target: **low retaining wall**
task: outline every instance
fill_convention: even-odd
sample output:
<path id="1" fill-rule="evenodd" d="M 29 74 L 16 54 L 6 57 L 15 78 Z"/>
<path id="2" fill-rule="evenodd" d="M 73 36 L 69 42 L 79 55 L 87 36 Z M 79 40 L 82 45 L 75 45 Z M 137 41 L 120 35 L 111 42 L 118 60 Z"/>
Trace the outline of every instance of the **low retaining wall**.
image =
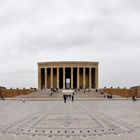
<path id="1" fill-rule="evenodd" d="M 37 91 L 34 89 L 0 89 L 0 97 L 4 96 L 2 97 L 6 98 L 9 97 L 13 97 L 21 95 L 27 95 L 31 93 Z"/>
<path id="2" fill-rule="evenodd" d="M 137 96 L 135 97 L 140 98 L 140 89 L 126 89 L 112 88 L 104 88 L 103 91 L 109 94 L 114 95 L 118 95 L 119 96 L 129 98 L 127 97 Z"/>

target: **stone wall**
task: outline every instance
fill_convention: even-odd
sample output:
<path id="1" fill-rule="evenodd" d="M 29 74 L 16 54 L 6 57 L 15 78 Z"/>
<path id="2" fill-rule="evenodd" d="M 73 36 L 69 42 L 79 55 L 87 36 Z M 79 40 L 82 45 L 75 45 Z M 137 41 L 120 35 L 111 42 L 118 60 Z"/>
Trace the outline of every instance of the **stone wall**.
<path id="1" fill-rule="evenodd" d="M 123 88 L 125 89 L 117 88 L 104 88 L 103 91 L 109 94 L 114 95 L 118 95 L 119 96 L 129 98 L 127 97 L 132 97 L 133 95 L 137 97 L 138 98 L 140 98 L 140 89 L 135 88 L 133 89 L 129 89 Z"/>
<path id="2" fill-rule="evenodd" d="M 0 89 L 0 97 L 3 96 L 5 98 L 9 97 L 13 97 L 21 95 L 27 95 L 31 93 L 37 91 L 34 89 Z"/>

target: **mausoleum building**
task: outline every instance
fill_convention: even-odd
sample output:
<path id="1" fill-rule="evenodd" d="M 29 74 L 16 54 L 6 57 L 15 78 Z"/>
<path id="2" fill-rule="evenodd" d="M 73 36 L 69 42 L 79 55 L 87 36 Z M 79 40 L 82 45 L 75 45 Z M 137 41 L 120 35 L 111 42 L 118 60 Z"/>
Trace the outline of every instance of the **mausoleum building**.
<path id="1" fill-rule="evenodd" d="M 48 89 L 52 88 L 65 89 L 86 89 L 84 88 L 91 89 L 97 89 L 98 87 L 98 62 L 77 61 L 58 61 L 54 62 L 39 62 L 38 65 L 38 89 Z"/>

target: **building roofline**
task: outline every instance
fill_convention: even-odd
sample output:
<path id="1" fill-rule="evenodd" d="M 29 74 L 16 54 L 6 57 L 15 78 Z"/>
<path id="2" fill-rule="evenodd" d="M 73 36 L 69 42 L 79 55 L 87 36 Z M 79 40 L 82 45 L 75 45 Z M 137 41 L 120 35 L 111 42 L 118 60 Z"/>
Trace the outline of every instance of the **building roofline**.
<path id="1" fill-rule="evenodd" d="M 89 61 L 46 61 L 44 62 L 39 62 L 36 64 L 40 65 L 38 64 L 43 64 L 56 63 L 88 63 L 99 64 L 99 62 Z"/>

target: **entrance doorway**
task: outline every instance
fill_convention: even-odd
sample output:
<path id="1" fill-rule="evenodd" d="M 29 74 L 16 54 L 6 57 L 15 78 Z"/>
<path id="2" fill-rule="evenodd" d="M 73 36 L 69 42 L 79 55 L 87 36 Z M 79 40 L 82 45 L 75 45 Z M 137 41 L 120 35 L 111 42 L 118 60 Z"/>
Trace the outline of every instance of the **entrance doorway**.
<path id="1" fill-rule="evenodd" d="M 68 78 L 66 80 L 66 89 L 70 89 L 71 87 L 71 80 L 72 79 Z"/>
<path id="2" fill-rule="evenodd" d="M 71 68 L 66 68 L 65 71 L 66 76 L 65 74 L 66 81 L 65 79 L 65 85 L 66 89 L 70 89 L 71 87 Z"/>

